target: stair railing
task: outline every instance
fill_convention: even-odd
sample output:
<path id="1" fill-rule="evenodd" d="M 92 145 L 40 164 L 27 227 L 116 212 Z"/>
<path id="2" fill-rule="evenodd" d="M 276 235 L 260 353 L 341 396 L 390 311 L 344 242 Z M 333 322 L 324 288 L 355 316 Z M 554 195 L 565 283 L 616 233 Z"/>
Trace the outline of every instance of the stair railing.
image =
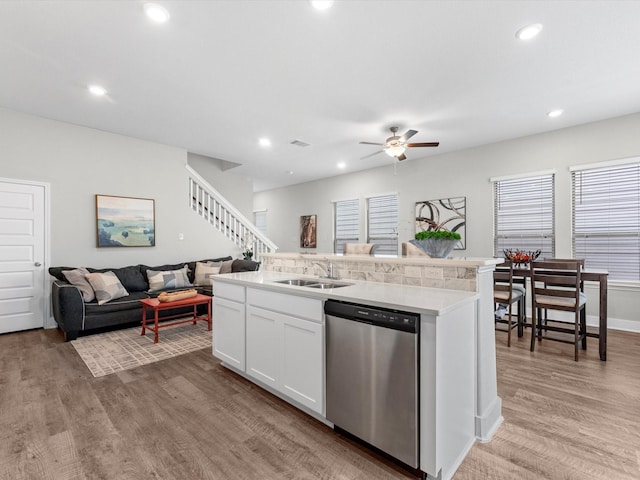
<path id="1" fill-rule="evenodd" d="M 259 261 L 261 254 L 275 252 L 278 247 L 257 229 L 255 225 L 243 215 L 223 196 L 191 167 L 186 165 L 189 176 L 189 196 L 190 208 L 209 223 L 237 246 L 245 251 L 251 247 L 254 260 Z"/>

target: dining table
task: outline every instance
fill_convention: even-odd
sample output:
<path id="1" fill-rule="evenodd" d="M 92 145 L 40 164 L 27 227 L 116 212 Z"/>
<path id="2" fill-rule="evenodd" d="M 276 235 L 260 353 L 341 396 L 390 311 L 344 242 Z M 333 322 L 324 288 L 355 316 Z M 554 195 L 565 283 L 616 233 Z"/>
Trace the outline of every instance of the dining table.
<path id="1" fill-rule="evenodd" d="M 607 303 L 608 281 L 608 271 L 604 270 L 586 269 L 580 271 L 582 281 L 596 283 L 599 290 L 599 320 L 597 332 L 587 332 L 588 337 L 598 338 L 599 342 L 599 356 L 601 361 L 606 361 L 607 353 Z M 513 272 L 514 279 L 519 278 L 526 280 L 531 277 L 531 271 L 528 264 L 527 265 L 517 266 L 514 265 Z"/>

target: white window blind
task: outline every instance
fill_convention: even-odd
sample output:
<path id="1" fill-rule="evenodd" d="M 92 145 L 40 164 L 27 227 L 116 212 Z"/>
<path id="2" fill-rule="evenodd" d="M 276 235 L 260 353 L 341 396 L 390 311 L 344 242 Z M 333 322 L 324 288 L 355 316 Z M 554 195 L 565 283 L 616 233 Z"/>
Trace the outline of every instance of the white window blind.
<path id="1" fill-rule="evenodd" d="M 527 251 L 541 250 L 541 257 L 555 257 L 554 208 L 554 174 L 545 174 L 535 176 L 494 181 L 494 253 L 496 257 L 503 257 L 503 249 L 519 249 Z"/>
<path id="2" fill-rule="evenodd" d="M 334 245 L 334 253 L 343 253 L 345 243 L 357 243 L 359 239 L 359 199 L 340 201 L 334 203 L 335 232 Z"/>
<path id="3" fill-rule="evenodd" d="M 573 241 L 574 257 L 585 259 L 585 266 L 591 269 L 604 269 L 608 271 L 610 280 L 640 280 L 640 159 L 635 163 L 608 167 L 578 170 L 572 171 Z"/>
<path id="4" fill-rule="evenodd" d="M 398 199 L 397 194 L 386 195 L 369 198 L 367 202 L 367 213 L 368 217 L 367 230 L 367 242 L 376 244 L 376 254 L 389 255 L 397 255 L 398 251 L 397 233 L 398 229 Z"/>
<path id="5" fill-rule="evenodd" d="M 254 223 L 257 228 L 263 235 L 267 235 L 267 211 L 258 211 L 254 213 Z"/>

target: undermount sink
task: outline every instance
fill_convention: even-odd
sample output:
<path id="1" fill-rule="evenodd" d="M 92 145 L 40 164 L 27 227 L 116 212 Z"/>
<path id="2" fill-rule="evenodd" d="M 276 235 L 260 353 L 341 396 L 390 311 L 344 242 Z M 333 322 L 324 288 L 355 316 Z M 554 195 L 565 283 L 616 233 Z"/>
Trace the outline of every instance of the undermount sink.
<path id="1" fill-rule="evenodd" d="M 336 288 L 348 286 L 353 285 L 352 283 L 336 282 L 320 282 L 322 283 L 317 283 L 309 285 L 305 285 L 311 288 L 324 289 Z"/>
<path id="2" fill-rule="evenodd" d="M 327 289 L 343 287 L 353 285 L 352 283 L 343 282 L 339 282 L 321 279 L 290 279 L 286 280 L 277 281 L 274 283 L 278 283 L 295 286 L 300 286 L 319 289 Z"/>
<path id="3" fill-rule="evenodd" d="M 278 283 L 297 286 L 307 286 L 318 283 L 319 280 L 311 279 L 289 279 L 291 280 L 286 280 L 276 281 L 276 283 Z"/>

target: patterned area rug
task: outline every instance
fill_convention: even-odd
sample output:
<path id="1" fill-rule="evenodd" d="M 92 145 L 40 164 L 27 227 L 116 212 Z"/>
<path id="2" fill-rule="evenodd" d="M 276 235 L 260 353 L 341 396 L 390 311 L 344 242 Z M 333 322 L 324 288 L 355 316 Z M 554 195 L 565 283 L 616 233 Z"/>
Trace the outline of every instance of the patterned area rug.
<path id="1" fill-rule="evenodd" d="M 137 327 L 81 337 L 70 342 L 74 347 L 95 378 L 162 360 L 205 348 L 211 349 L 212 343 L 212 332 L 208 331 L 206 322 L 199 322 L 195 325 L 188 323 L 159 329 L 159 340 L 158 344 L 153 344 L 154 332 L 147 331 L 145 336 L 141 336 L 141 327 Z"/>

